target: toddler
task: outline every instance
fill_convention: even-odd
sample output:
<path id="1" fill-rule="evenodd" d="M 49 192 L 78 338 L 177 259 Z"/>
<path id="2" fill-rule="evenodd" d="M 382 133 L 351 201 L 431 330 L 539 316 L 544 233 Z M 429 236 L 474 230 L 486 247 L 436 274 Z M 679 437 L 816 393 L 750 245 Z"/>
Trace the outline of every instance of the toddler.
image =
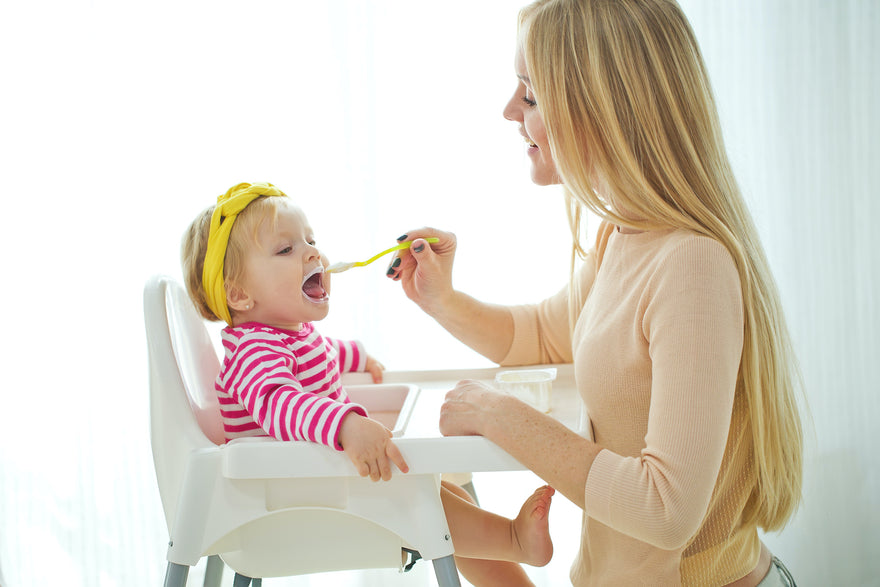
<path id="1" fill-rule="evenodd" d="M 304 213 L 273 185 L 241 183 L 219 198 L 217 205 L 204 211 L 192 224 L 184 238 L 182 254 L 187 290 L 201 314 L 211 320 L 223 319 L 228 325 L 221 333 L 225 355 L 216 385 L 227 440 L 249 436 L 270 436 L 280 440 L 307 440 L 345 451 L 361 475 L 368 475 L 374 480 L 391 478 L 390 460 L 406 473 L 408 467 L 391 439 L 391 433 L 380 423 L 367 417 L 366 409 L 349 401 L 340 381 L 342 371 L 369 371 L 376 382 L 381 381 L 383 366 L 367 354 L 358 342 L 324 338 L 311 324 L 327 316 L 329 309 L 329 274 L 323 273 L 327 261 L 315 246 L 315 239 Z"/>
<path id="2" fill-rule="evenodd" d="M 328 261 L 319 250 L 305 214 L 281 191 L 269 183 L 240 183 L 218 198 L 217 204 L 200 213 L 183 237 L 182 260 L 187 291 L 203 318 L 227 322 L 221 334 L 225 355 L 216 384 L 227 440 L 251 436 L 270 436 L 280 441 L 308 440 L 345 452 L 361 476 L 368 476 L 374 481 L 391 479 L 391 462 L 404 474 L 409 469 L 386 426 L 370 418 L 363 407 L 350 401 L 341 384 L 341 371 L 367 371 L 376 383 L 382 380 L 383 366 L 364 351 L 360 343 L 323 337 L 311 324 L 328 316 L 331 280 L 325 271 Z M 525 503 L 515 521 L 478 509 L 463 489 L 443 481 L 441 496 L 454 543 L 459 570 L 475 585 L 531 585 L 517 561 L 543 566 L 552 556 L 547 517 L 553 489 L 546 486 L 537 490 Z"/>

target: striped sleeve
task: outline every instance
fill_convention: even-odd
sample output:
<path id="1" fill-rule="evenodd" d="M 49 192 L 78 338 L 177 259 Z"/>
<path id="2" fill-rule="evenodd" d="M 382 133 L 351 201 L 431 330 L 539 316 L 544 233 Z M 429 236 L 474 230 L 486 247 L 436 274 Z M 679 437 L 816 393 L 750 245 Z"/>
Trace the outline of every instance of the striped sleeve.
<path id="1" fill-rule="evenodd" d="M 279 340 L 266 337 L 251 336 L 242 338 L 238 347 L 227 363 L 220 383 L 234 401 L 245 409 L 256 424 L 271 437 L 284 441 L 295 440 L 307 440 L 342 450 L 338 440 L 339 428 L 344 417 L 351 412 L 367 415 L 362 407 L 356 404 L 339 402 L 335 399 L 306 391 L 294 375 L 297 370 L 296 357 Z"/>
<path id="2" fill-rule="evenodd" d="M 358 341 L 352 341 L 329 338 L 325 336 L 324 339 L 338 354 L 337 359 L 340 373 L 353 372 L 362 372 L 366 370 L 366 361 L 367 355 L 362 344 Z"/>

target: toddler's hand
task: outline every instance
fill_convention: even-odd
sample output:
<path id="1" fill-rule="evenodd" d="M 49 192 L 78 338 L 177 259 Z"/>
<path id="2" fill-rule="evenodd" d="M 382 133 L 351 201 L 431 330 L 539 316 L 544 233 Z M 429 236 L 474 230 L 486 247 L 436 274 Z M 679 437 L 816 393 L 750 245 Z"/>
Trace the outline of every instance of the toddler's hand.
<path id="1" fill-rule="evenodd" d="M 339 439 L 344 451 L 354 465 L 361 476 L 368 476 L 374 481 L 391 479 L 391 473 L 390 460 L 404 473 L 408 472 L 408 467 L 398 448 L 391 440 L 392 434 L 387 428 L 377 421 L 361 416 L 356 413 L 349 413 L 343 420 L 340 428 Z"/>
<path id="2" fill-rule="evenodd" d="M 385 367 L 381 363 L 371 356 L 367 354 L 365 366 L 365 369 L 372 377 L 373 382 L 377 384 L 383 382 L 383 374 Z"/>

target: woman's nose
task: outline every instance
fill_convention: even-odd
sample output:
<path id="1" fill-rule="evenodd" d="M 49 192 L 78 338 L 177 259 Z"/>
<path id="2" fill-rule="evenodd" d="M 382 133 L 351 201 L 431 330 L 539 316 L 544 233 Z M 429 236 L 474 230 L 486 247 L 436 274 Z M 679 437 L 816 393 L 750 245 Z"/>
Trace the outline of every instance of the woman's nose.
<path id="1" fill-rule="evenodd" d="M 505 106 L 503 110 L 503 115 L 505 119 L 516 122 L 522 122 L 522 117 L 521 110 L 518 106 L 518 99 L 516 94 L 514 94 Z"/>

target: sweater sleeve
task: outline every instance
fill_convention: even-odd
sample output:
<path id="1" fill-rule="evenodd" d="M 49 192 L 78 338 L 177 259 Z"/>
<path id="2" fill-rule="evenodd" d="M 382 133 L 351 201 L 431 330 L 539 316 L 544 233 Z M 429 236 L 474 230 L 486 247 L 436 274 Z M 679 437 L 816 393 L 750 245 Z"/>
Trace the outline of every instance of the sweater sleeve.
<path id="1" fill-rule="evenodd" d="M 258 426 L 275 439 L 283 441 L 296 440 L 306 440 L 343 450 L 337 439 L 342 419 L 352 411 L 366 417 L 364 409 L 356 404 L 343 402 L 305 391 L 300 383 L 293 375 L 295 358 L 293 354 L 269 342 L 257 340 L 243 340 L 227 369 L 227 380 L 225 386 L 235 400 L 245 407 Z"/>
<path id="2" fill-rule="evenodd" d="M 511 306 L 510 310 L 514 321 L 514 338 L 508 353 L 500 363 L 503 366 L 508 366 L 571 362 L 572 358 L 568 311 L 569 288 L 567 285 L 555 295 L 537 304 Z"/>
<path id="3" fill-rule="evenodd" d="M 363 345 L 360 341 L 350 340 L 343 340 L 331 338 L 325 336 L 324 339 L 338 354 L 337 359 L 339 367 L 340 373 L 355 372 L 363 372 L 366 368 L 366 361 L 367 355 Z"/>
<path id="4" fill-rule="evenodd" d="M 510 349 L 500 364 L 504 366 L 558 363 L 572 363 L 571 308 L 581 308 L 591 290 L 612 225 L 604 224 L 599 229 L 595 246 L 591 248 L 571 283 L 565 286 L 554 295 L 536 304 L 511 306 L 510 310 L 514 321 L 514 336 Z M 576 297 L 573 305 L 569 303 L 571 294 Z"/>
<path id="5" fill-rule="evenodd" d="M 744 325 L 741 286 L 733 259 L 721 244 L 709 238 L 698 237 L 686 241 L 668 254 L 649 283 L 640 312 L 641 329 L 648 346 L 651 368 L 650 401 L 645 445 L 639 457 L 625 457 L 604 449 L 591 466 L 585 490 L 585 510 L 590 517 L 619 531 L 668 551 L 681 547 L 696 533 L 705 515 L 721 465 L 728 436 L 742 350 Z"/>

